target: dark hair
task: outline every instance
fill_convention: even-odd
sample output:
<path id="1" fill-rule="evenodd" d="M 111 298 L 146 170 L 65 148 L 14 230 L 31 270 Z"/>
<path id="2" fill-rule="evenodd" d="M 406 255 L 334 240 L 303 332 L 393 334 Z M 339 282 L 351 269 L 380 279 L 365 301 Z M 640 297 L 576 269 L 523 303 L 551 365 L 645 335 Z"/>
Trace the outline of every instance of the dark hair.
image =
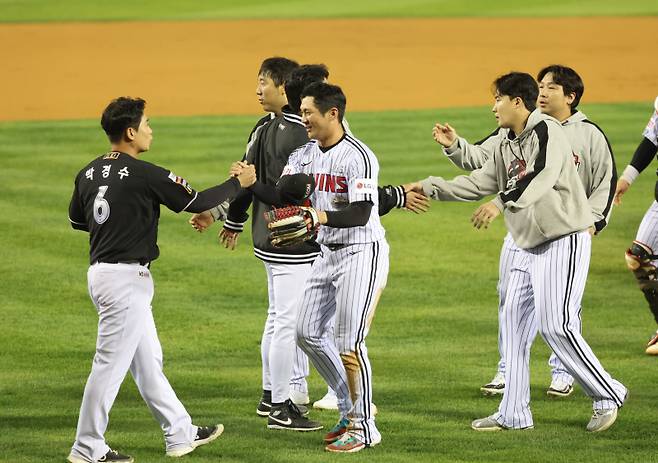
<path id="1" fill-rule="evenodd" d="M 496 79 L 493 84 L 494 93 L 507 96 L 510 98 L 521 98 L 525 106 L 529 111 L 533 111 L 536 107 L 536 103 L 538 96 L 538 87 L 537 83 L 533 77 L 526 73 L 516 72 L 512 72 L 501 76 Z"/>
<path id="2" fill-rule="evenodd" d="M 546 74 L 551 73 L 553 82 L 563 87 L 564 96 L 567 96 L 573 93 L 575 96 L 573 101 L 570 106 L 572 111 L 576 109 L 584 92 L 584 84 L 581 78 L 575 70 L 569 67 L 561 65 L 550 65 L 540 70 L 537 76 L 537 81 L 541 81 L 545 76 Z"/>
<path id="3" fill-rule="evenodd" d="M 290 77 L 293 70 L 299 67 L 299 64 L 295 61 L 282 57 L 270 57 L 263 61 L 259 70 L 258 74 L 271 78 L 274 83 L 277 87 L 283 85 Z"/>
<path id="4" fill-rule="evenodd" d="M 311 84 L 304 88 L 300 96 L 301 100 L 305 97 L 313 97 L 315 105 L 323 115 L 332 108 L 338 109 L 339 119 L 342 122 L 344 116 L 346 104 L 346 98 L 342 90 L 339 86 L 321 82 L 317 82 Z"/>
<path id="5" fill-rule="evenodd" d="M 120 97 L 111 101 L 104 111 L 101 118 L 101 125 L 111 142 L 119 142 L 123 136 L 127 128 L 132 128 L 137 130 L 141 122 L 146 102 L 142 98 Z"/>
<path id="6" fill-rule="evenodd" d="M 329 73 L 327 68 L 324 64 L 314 65 L 303 65 L 293 71 L 285 86 L 286 95 L 289 107 L 296 113 L 300 111 L 301 98 L 300 96 L 303 89 L 310 84 L 317 82 L 322 82 L 328 77 Z"/>

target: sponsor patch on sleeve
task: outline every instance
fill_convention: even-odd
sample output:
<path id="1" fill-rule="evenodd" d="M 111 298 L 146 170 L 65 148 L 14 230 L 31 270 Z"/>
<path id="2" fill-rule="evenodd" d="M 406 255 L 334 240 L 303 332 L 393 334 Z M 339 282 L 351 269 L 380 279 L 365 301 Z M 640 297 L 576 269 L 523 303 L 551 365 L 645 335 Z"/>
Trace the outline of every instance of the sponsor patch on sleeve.
<path id="1" fill-rule="evenodd" d="M 356 193 L 361 194 L 377 194 L 377 189 L 376 182 L 371 179 L 355 179 L 353 184 L 355 189 L 356 189 Z"/>
<path id="2" fill-rule="evenodd" d="M 188 194 L 192 195 L 192 188 L 184 178 L 178 176 L 171 171 L 170 172 L 168 176 L 168 177 L 172 182 L 177 184 L 184 188 Z"/>

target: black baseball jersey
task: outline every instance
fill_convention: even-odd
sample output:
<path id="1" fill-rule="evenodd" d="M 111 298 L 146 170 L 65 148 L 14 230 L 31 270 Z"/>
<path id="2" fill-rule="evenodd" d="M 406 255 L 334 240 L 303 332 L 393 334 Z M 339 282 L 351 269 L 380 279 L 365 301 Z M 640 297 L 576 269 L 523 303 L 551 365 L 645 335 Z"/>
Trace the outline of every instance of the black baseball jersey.
<path id="1" fill-rule="evenodd" d="M 90 263 L 101 262 L 111 263 L 124 262 L 150 262 L 158 258 L 157 234 L 161 203 L 175 212 L 201 212 L 239 192 L 240 185 L 237 179 L 229 180 L 222 185 L 198 193 L 182 178 L 170 171 L 145 161 L 134 158 L 127 154 L 113 151 L 96 158 L 81 170 L 76 177 L 74 190 L 69 208 L 69 219 L 73 228 L 88 231 L 90 235 Z M 208 205 L 209 201 L 215 204 Z"/>

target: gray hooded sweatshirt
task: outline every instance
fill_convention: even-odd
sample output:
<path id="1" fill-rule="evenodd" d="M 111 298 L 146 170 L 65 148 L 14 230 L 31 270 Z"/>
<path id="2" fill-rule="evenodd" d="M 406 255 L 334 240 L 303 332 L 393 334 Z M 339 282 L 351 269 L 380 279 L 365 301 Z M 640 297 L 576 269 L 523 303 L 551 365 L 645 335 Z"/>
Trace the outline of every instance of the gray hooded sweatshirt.
<path id="1" fill-rule="evenodd" d="M 494 154 L 483 162 L 482 167 L 470 173 L 448 180 L 438 177 L 430 177 L 421 182 L 425 193 L 433 199 L 445 201 L 475 201 L 496 193 L 495 203 L 504 214 L 506 225 L 517 246 L 528 249 L 569 234 L 585 230 L 594 224 L 594 218 L 575 165 L 571 146 L 558 121 L 536 110 L 530 114 L 524 130 L 516 138 L 510 130 L 504 129 L 486 140 L 487 150 Z"/>
<path id="2" fill-rule="evenodd" d="M 612 205 L 617 179 L 617 172 L 611 147 L 603 131 L 595 124 L 587 119 L 584 113 L 577 111 L 561 123 L 565 133 L 572 147 L 573 159 L 586 193 L 593 217 L 597 233 L 603 230 L 609 221 L 612 210 Z M 481 168 L 484 163 L 492 156 L 495 146 L 499 144 L 502 138 L 508 137 L 509 129 L 499 128 L 486 138 L 474 144 L 469 144 L 465 139 L 460 137 L 449 147 L 443 149 L 444 154 L 459 168 L 470 171 Z"/>

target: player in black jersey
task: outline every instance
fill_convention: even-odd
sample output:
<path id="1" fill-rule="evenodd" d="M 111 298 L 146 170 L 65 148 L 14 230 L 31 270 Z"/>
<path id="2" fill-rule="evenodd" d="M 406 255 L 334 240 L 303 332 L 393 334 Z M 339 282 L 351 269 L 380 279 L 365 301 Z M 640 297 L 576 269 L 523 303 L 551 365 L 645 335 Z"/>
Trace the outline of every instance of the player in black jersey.
<path id="1" fill-rule="evenodd" d="M 154 289 L 149 264 L 158 257 L 157 230 L 161 203 L 175 212 L 201 212 L 238 194 L 240 188 L 252 185 L 256 179 L 254 166 L 246 167 L 224 183 L 200 192 L 195 191 L 184 179 L 167 170 L 139 159 L 140 154 L 149 150 L 152 139 L 152 131 L 144 111 L 145 100 L 122 97 L 111 102 L 102 114 L 101 124 L 111 143 L 111 151 L 93 160 L 80 171 L 75 180 L 75 187 L 69 208 L 69 218 L 73 228 L 90 232 L 90 266 L 88 272 L 89 293 L 99 315 L 97 343 L 92 369 L 85 387 L 75 441 L 68 459 L 70 463 L 107 462 L 132 462 L 133 458 L 110 449 L 104 438 L 109 413 L 126 373 L 129 369 L 143 398 L 164 431 L 167 456 L 177 457 L 190 453 L 197 447 L 215 440 L 223 431 L 223 425 L 200 427 L 193 425 L 190 417 L 162 371 L 162 351 L 151 310 Z"/>

